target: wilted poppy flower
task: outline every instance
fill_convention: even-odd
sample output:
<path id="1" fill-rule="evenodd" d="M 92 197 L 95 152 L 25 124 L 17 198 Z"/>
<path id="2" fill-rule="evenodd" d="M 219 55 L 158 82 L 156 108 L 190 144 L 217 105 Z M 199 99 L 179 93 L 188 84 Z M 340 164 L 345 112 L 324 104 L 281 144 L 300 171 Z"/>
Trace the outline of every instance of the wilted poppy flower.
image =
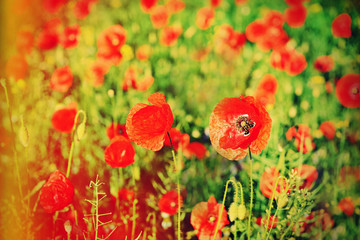
<path id="1" fill-rule="evenodd" d="M 109 127 L 106 128 L 106 133 L 109 139 L 112 140 L 114 137 L 119 136 L 123 136 L 127 138 L 128 138 L 127 131 L 126 133 L 126 128 L 124 124 L 116 124 L 112 123 Z"/>
<path id="2" fill-rule="evenodd" d="M 160 33 L 160 44 L 166 46 L 171 46 L 175 45 L 179 36 L 181 35 L 182 31 L 182 27 L 180 26 L 167 26 L 162 29 Z"/>
<path id="3" fill-rule="evenodd" d="M 141 3 L 141 8 L 144 12 L 149 13 L 154 6 L 156 6 L 157 2 L 157 0 L 141 0 L 140 5 Z"/>
<path id="4" fill-rule="evenodd" d="M 190 143 L 183 148 L 183 153 L 186 158 L 191 159 L 193 155 L 194 156 L 198 159 L 201 160 L 205 157 L 207 150 L 205 146 L 202 143 L 198 142 L 193 142 L 191 143 Z"/>
<path id="5" fill-rule="evenodd" d="M 142 45 L 137 49 L 136 53 L 136 57 L 141 61 L 144 61 L 148 60 L 151 54 L 151 47 L 149 45 L 145 44 L 146 45 Z"/>
<path id="6" fill-rule="evenodd" d="M 302 4 L 297 4 L 299 5 L 293 5 L 286 9 L 284 13 L 286 23 L 291 27 L 296 28 L 303 26 L 305 22 L 307 14 L 307 10 L 306 9 Z"/>
<path id="7" fill-rule="evenodd" d="M 336 95 L 338 99 L 342 105 L 348 108 L 356 108 L 360 107 L 360 74 L 349 73 L 344 76 L 337 82 L 336 87 Z"/>
<path id="8" fill-rule="evenodd" d="M 280 172 L 274 166 L 270 168 L 266 168 L 262 175 L 260 179 L 260 190 L 263 195 L 271 200 L 275 185 L 280 175 Z M 276 190 L 274 194 L 275 197 L 285 190 L 287 186 L 286 187 L 286 182 L 284 179 L 280 179 L 275 190 Z"/>
<path id="9" fill-rule="evenodd" d="M 66 107 L 64 107 L 54 112 L 51 119 L 52 125 L 54 129 L 60 132 L 66 133 L 70 133 L 72 131 L 75 120 L 75 119 L 77 112 L 77 108 L 75 103 L 71 103 L 73 104 L 70 104 Z"/>
<path id="10" fill-rule="evenodd" d="M 333 36 L 338 37 L 342 37 L 347 38 L 351 37 L 351 23 L 352 19 L 351 18 L 347 13 L 342 13 L 344 14 L 341 14 L 334 19 L 331 26 L 331 29 Z"/>
<path id="11" fill-rule="evenodd" d="M 316 179 L 317 181 L 318 175 L 316 168 L 313 166 L 304 164 L 299 167 L 294 168 L 293 171 L 300 177 L 303 182 L 303 183 L 299 188 L 301 189 L 305 188 L 310 189 L 314 181 L 315 183 Z"/>
<path id="12" fill-rule="evenodd" d="M 13 56 L 7 61 L 5 69 L 6 75 L 9 78 L 13 78 L 16 80 L 23 79 L 27 76 L 28 70 L 28 65 L 26 60 L 23 56 L 18 54 Z"/>
<path id="13" fill-rule="evenodd" d="M 178 211 L 178 200 L 179 196 L 177 192 L 178 191 L 172 190 L 163 195 L 160 199 L 158 203 L 159 209 L 162 212 L 169 214 L 170 216 L 176 214 Z M 180 207 L 182 207 L 182 203 L 183 201 L 181 195 L 180 196 Z"/>
<path id="14" fill-rule="evenodd" d="M 65 48 L 73 48 L 77 46 L 78 42 L 78 36 L 80 32 L 80 27 L 77 23 L 76 25 L 66 27 L 63 32 L 60 36 L 60 44 Z"/>
<path id="15" fill-rule="evenodd" d="M 183 10 L 185 7 L 186 6 L 184 2 L 180 0 L 168 0 L 170 1 L 166 2 L 166 5 L 165 5 L 169 14 L 174 14 L 179 12 Z"/>
<path id="16" fill-rule="evenodd" d="M 335 124 L 330 121 L 326 121 L 322 123 L 319 128 L 325 137 L 329 139 L 330 140 L 332 140 L 334 138 L 336 131 L 336 129 Z"/>
<path id="17" fill-rule="evenodd" d="M 127 188 L 121 188 L 118 192 L 118 196 L 119 200 L 123 200 L 129 202 L 133 202 L 135 194 L 134 195 L 134 191 L 126 189 Z"/>
<path id="18" fill-rule="evenodd" d="M 52 173 L 47 181 L 43 186 L 40 191 L 39 198 L 39 203 L 44 209 L 47 213 L 52 213 L 62 209 L 68 205 L 72 202 L 74 193 L 74 189 L 69 179 L 62 173 L 58 169 Z"/>
<path id="19" fill-rule="evenodd" d="M 135 162 L 134 161 L 135 151 L 129 139 L 123 136 L 119 135 L 112 139 L 110 145 L 107 146 L 104 153 L 104 157 L 107 164 L 112 167 L 115 168 L 125 167 L 130 165 Z"/>
<path id="20" fill-rule="evenodd" d="M 121 59 L 122 59 L 121 48 L 124 44 L 126 40 L 126 32 L 124 28 L 120 25 L 113 25 L 101 32 L 98 38 L 97 43 L 98 50 L 97 55 L 101 59 L 110 61 L 111 63 L 116 65 L 120 63 Z"/>
<path id="21" fill-rule="evenodd" d="M 155 7 L 151 10 L 150 17 L 150 18 L 154 27 L 154 28 L 158 29 L 163 27 L 167 25 L 170 17 L 165 6 L 161 5 Z"/>
<path id="22" fill-rule="evenodd" d="M 193 228 L 197 231 L 196 235 L 198 236 L 199 240 L 207 240 L 212 239 L 215 233 L 216 226 L 219 218 L 220 217 L 220 220 L 217 234 L 215 239 L 219 240 L 221 236 L 221 231 L 223 227 L 229 223 L 227 216 L 227 211 L 223 208 L 222 216 L 219 215 L 223 204 L 218 203 L 214 197 L 211 195 L 207 202 L 201 202 L 196 204 L 192 210 L 191 215 L 190 221 Z"/>
<path id="23" fill-rule="evenodd" d="M 344 198 L 339 202 L 338 206 L 341 210 L 343 212 L 348 216 L 352 216 L 354 212 L 355 208 L 354 204 L 351 198 L 350 197 L 346 197 Z"/>
<path id="24" fill-rule="evenodd" d="M 263 221 L 263 217 L 259 217 L 256 219 L 256 223 L 260 226 L 263 225 L 267 225 L 267 230 L 269 230 L 276 227 L 277 225 L 278 220 L 274 215 L 270 215 L 269 219 L 269 223 L 267 224 L 268 218 L 269 217 L 265 216 Z"/>
<path id="25" fill-rule="evenodd" d="M 265 74 L 261 80 L 257 88 L 260 89 L 265 90 L 267 92 L 274 94 L 276 93 L 278 86 L 278 84 L 275 76 L 271 74 Z"/>
<path id="26" fill-rule="evenodd" d="M 16 46 L 19 53 L 24 54 L 28 54 L 31 52 L 34 45 L 34 38 L 33 33 L 32 33 L 28 31 L 19 31 L 16 38 Z"/>
<path id="27" fill-rule="evenodd" d="M 251 96 L 245 97 L 241 96 L 240 98 L 224 98 L 217 104 L 210 117 L 209 129 L 210 139 L 213 146 L 218 153 L 230 160 L 238 160 L 242 159 L 246 156 L 248 147 L 250 147 L 251 152 L 258 155 L 266 146 L 270 136 L 271 124 L 271 119 L 265 108 L 252 97 Z"/>
<path id="28" fill-rule="evenodd" d="M 65 67 L 61 67 L 55 70 L 51 77 L 50 84 L 50 88 L 56 91 L 63 92 L 63 93 L 67 92 L 70 87 L 72 86 L 73 80 L 73 75 L 69 66 L 63 66 Z"/>
<path id="29" fill-rule="evenodd" d="M 296 145 L 298 151 L 300 152 L 301 150 L 301 141 L 302 143 L 302 147 L 303 153 L 306 153 L 312 151 L 315 147 L 315 143 L 313 143 L 313 139 L 310 132 L 310 128 L 306 125 L 302 124 L 299 124 L 297 128 L 294 126 L 288 129 L 286 133 L 286 139 L 290 141 L 294 138 L 295 138 L 295 147 Z"/>
<path id="30" fill-rule="evenodd" d="M 197 27 L 203 30 L 205 30 L 209 28 L 212 24 L 214 19 L 215 13 L 214 9 L 210 7 L 204 7 L 199 10 L 198 11 L 196 17 L 196 23 Z"/>
<path id="31" fill-rule="evenodd" d="M 314 66 L 318 71 L 323 72 L 328 72 L 332 70 L 334 66 L 334 62 L 332 58 L 333 57 L 327 56 L 320 56 L 315 60 L 314 65 Z"/>
<path id="32" fill-rule="evenodd" d="M 138 103 L 131 108 L 130 112 L 127 117 L 126 123 L 126 127 L 127 133 L 130 139 L 131 140 L 140 146 L 141 146 L 150 150 L 157 151 L 163 147 L 166 136 L 168 131 L 170 130 L 173 123 L 173 115 L 171 111 L 170 107 L 167 103 L 164 95 L 160 93 L 155 93 L 149 96 L 148 101 L 153 105 L 142 104 L 144 103 Z"/>
<path id="33" fill-rule="evenodd" d="M 53 14 L 60 10 L 61 7 L 66 4 L 68 0 L 43 0 L 43 6 L 45 10 Z"/>
<path id="34" fill-rule="evenodd" d="M 88 76 L 91 83 L 94 87 L 99 87 L 103 85 L 104 81 L 104 77 L 108 72 L 111 66 L 111 63 L 107 62 L 109 61 L 97 60 L 91 65 Z"/>

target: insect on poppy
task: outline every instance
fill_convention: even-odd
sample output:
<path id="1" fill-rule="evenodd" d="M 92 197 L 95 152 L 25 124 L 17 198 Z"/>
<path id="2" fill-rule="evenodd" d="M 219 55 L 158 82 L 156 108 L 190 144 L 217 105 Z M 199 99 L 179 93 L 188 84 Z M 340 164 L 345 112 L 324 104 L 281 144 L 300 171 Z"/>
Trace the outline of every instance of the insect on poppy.
<path id="1" fill-rule="evenodd" d="M 252 153 L 258 154 L 266 147 L 270 134 L 272 121 L 269 115 L 261 103 L 257 102 L 253 97 L 249 96 L 245 97 L 241 96 L 240 98 L 224 98 L 215 107 L 210 117 L 209 130 L 210 138 L 212 145 L 218 153 L 230 160 L 238 160 L 242 159 L 246 156 L 249 146 Z"/>
<path id="2" fill-rule="evenodd" d="M 172 190 L 168 192 L 161 197 L 158 203 L 159 209 L 162 212 L 169 214 L 170 216 L 176 214 L 178 210 L 178 198 L 179 196 L 176 190 Z M 183 202 L 181 195 L 180 196 L 180 207 L 182 206 L 182 202 Z"/>

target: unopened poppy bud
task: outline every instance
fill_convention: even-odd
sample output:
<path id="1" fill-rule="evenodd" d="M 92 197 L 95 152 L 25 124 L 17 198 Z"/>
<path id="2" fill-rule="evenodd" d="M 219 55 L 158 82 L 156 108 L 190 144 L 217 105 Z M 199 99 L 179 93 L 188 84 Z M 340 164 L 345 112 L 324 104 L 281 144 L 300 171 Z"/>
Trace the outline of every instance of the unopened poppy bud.
<path id="1" fill-rule="evenodd" d="M 64 227 L 65 231 L 69 234 L 71 233 L 72 228 L 71 224 L 69 220 L 67 220 L 66 222 L 65 220 Z"/>
<path id="2" fill-rule="evenodd" d="M 81 122 L 83 123 L 79 124 L 79 127 L 78 125 L 76 132 L 78 142 L 79 141 L 82 139 L 85 133 L 85 124 L 86 126 L 85 122 Z"/>
<path id="3" fill-rule="evenodd" d="M 247 210 L 245 205 L 243 204 L 241 204 L 238 208 L 238 217 L 241 221 L 242 220 L 245 218 Z"/>
<path id="4" fill-rule="evenodd" d="M 231 222 L 233 222 L 238 216 L 238 205 L 235 202 L 231 203 L 231 204 L 228 211 L 228 215 Z"/>
<path id="5" fill-rule="evenodd" d="M 288 198 L 286 194 L 281 194 L 277 199 L 277 203 L 280 209 L 281 208 L 282 208 L 286 206 L 288 202 Z"/>
<path id="6" fill-rule="evenodd" d="M 26 147 L 28 146 L 29 136 L 28 131 L 25 125 L 24 126 L 24 122 L 22 118 L 21 121 L 21 126 L 19 134 L 20 141 L 23 146 Z"/>

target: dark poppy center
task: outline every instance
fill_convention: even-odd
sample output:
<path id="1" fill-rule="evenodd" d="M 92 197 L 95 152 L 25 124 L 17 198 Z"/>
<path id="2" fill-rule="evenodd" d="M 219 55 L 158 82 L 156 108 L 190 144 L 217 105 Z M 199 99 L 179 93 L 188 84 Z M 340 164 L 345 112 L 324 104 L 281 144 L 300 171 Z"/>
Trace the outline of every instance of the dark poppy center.
<path id="1" fill-rule="evenodd" d="M 355 95 L 359 94 L 360 92 L 359 88 L 355 87 L 352 89 L 352 93 Z"/>
<path id="2" fill-rule="evenodd" d="M 246 136 L 250 134 L 250 132 L 249 130 L 255 126 L 255 122 L 252 121 L 248 116 L 249 115 L 242 115 L 235 121 L 235 126 L 236 128 L 240 133 L 244 133 L 244 136 Z"/>

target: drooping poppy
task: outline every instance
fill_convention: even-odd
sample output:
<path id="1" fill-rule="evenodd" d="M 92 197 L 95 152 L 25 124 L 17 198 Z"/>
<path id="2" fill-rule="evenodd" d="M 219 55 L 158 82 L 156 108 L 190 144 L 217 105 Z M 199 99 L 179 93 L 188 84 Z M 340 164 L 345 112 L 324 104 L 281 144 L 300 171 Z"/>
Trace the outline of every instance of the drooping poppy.
<path id="1" fill-rule="evenodd" d="M 285 10 L 284 14 L 286 23 L 291 27 L 294 28 L 298 28 L 304 25 L 306 19 L 307 13 L 306 7 L 305 7 L 301 4 L 297 4 L 299 5 L 291 5 L 290 7 Z"/>
<path id="2" fill-rule="evenodd" d="M 150 46 L 146 44 L 145 44 L 143 45 L 142 45 L 138 48 L 136 52 L 136 56 L 140 61 L 144 61 L 148 60 L 151 55 L 151 52 L 152 50 Z"/>
<path id="3" fill-rule="evenodd" d="M 196 234 L 200 240 L 207 240 L 212 239 L 215 233 L 216 226 L 219 218 L 220 217 L 220 220 L 217 234 L 215 240 L 219 240 L 221 237 L 221 231 L 223 227 L 229 223 L 227 216 L 227 211 L 223 208 L 222 216 L 220 216 L 219 216 L 221 208 L 222 208 L 222 204 L 218 203 L 213 195 L 209 197 L 208 202 L 201 202 L 196 204 L 192 210 L 190 219 L 190 223 L 197 232 Z"/>
<path id="4" fill-rule="evenodd" d="M 251 153 L 258 154 L 266 147 L 270 134 L 272 120 L 263 106 L 250 96 L 246 97 L 241 96 L 240 98 L 224 98 L 217 104 L 210 117 L 209 130 L 210 138 L 212 145 L 218 153 L 230 160 L 238 160 L 242 159 L 246 156 L 248 147 L 250 147 Z"/>
<path id="5" fill-rule="evenodd" d="M 104 153 L 104 157 L 106 162 L 110 167 L 115 168 L 122 168 L 130 165 L 135 162 L 134 161 L 135 151 L 129 139 L 123 136 L 119 135 L 112 139 L 110 145 L 107 146 Z"/>
<path id="6" fill-rule="evenodd" d="M 146 13 L 149 13 L 152 9 L 152 8 L 156 6 L 157 2 L 157 0 L 141 0 L 140 5 L 141 5 L 141 9 Z"/>
<path id="7" fill-rule="evenodd" d="M 73 75 L 70 67 L 69 66 L 65 66 L 63 67 L 57 68 L 53 73 L 51 77 L 50 84 L 50 88 L 53 90 L 64 93 L 68 91 L 68 89 L 72 86 L 73 80 Z"/>
<path id="8" fill-rule="evenodd" d="M 350 73 L 345 75 L 337 82 L 336 87 L 336 95 L 338 99 L 342 105 L 348 108 L 356 108 L 360 107 L 360 74 L 359 74 Z"/>
<path id="9" fill-rule="evenodd" d="M 263 195 L 268 198 L 271 199 L 273 194 L 276 182 L 280 175 L 280 173 L 274 166 L 270 168 L 266 168 L 262 175 L 260 179 L 260 190 Z M 276 187 L 274 195 L 275 197 L 277 196 L 284 191 L 285 191 L 286 187 L 287 187 L 286 182 L 284 179 L 279 179 L 278 183 Z"/>
<path id="10" fill-rule="evenodd" d="M 126 130 L 126 126 L 123 124 L 116 124 L 112 123 L 109 127 L 106 128 L 106 133 L 110 141 L 111 140 L 117 136 L 123 136 L 127 138 L 128 138 L 128 136 Z"/>
<path id="11" fill-rule="evenodd" d="M 160 93 L 155 93 L 149 96 L 148 101 L 153 105 L 142 104 L 144 103 L 138 103 L 131 108 L 130 112 L 127 117 L 126 123 L 126 127 L 127 133 L 130 139 L 138 145 L 153 151 L 158 151 L 163 147 L 166 136 L 168 131 L 170 130 L 173 123 L 173 115 L 169 105 L 167 103 L 164 95 Z"/>
<path id="12" fill-rule="evenodd" d="M 168 24 L 169 20 L 169 16 L 170 17 L 165 6 L 161 5 L 160 5 L 153 8 L 150 13 L 150 18 L 154 28 L 157 29 L 164 27 Z"/>
<path id="13" fill-rule="evenodd" d="M 344 213 L 349 217 L 353 215 L 355 208 L 353 200 L 352 201 L 351 197 L 345 197 L 339 202 L 338 206 L 341 210 Z"/>
<path id="14" fill-rule="evenodd" d="M 303 183 L 300 187 L 299 185 L 299 189 L 303 189 L 305 188 L 310 189 L 313 183 L 314 182 L 316 181 L 318 177 L 318 173 L 315 167 L 310 165 L 309 165 L 304 164 L 299 167 L 294 168 L 293 171 L 300 177 L 303 182 Z"/>
<path id="15" fill-rule="evenodd" d="M 346 13 L 345 13 L 338 15 L 333 21 L 331 27 L 331 29 L 333 36 L 338 37 L 348 38 L 351 37 L 352 34 L 351 29 L 351 24 L 352 20 L 350 16 Z"/>
<path id="16" fill-rule="evenodd" d="M 166 5 L 165 5 L 169 14 L 174 14 L 179 12 L 183 10 L 183 8 L 184 10 L 186 5 L 183 1 L 179 0 L 170 0 L 166 2 Z"/>
<path id="17" fill-rule="evenodd" d="M 43 6 L 46 11 L 53 14 L 57 12 L 66 4 L 68 0 L 43 0 Z"/>
<path id="18" fill-rule="evenodd" d="M 300 152 L 302 148 L 303 153 L 307 153 L 311 151 L 315 148 L 315 144 L 312 137 L 310 132 L 310 128 L 307 125 L 303 124 L 299 124 L 296 129 L 295 125 L 287 130 L 286 135 L 286 139 L 289 141 L 295 138 L 295 147 L 296 145 L 298 151 Z"/>
<path id="19" fill-rule="evenodd" d="M 23 56 L 19 54 L 12 56 L 7 62 L 5 68 L 5 72 L 7 77 L 9 78 L 13 78 L 16 80 L 25 79 L 28 73 L 28 64 L 24 56 Z"/>
<path id="20" fill-rule="evenodd" d="M 200 29 L 205 30 L 209 28 L 212 24 L 215 16 L 215 11 L 213 8 L 209 7 L 204 7 L 200 9 L 199 9 L 196 16 L 196 26 Z"/>
<path id="21" fill-rule="evenodd" d="M 171 46 L 175 45 L 179 36 L 181 35 L 182 31 L 183 31 L 181 26 L 167 26 L 163 28 L 160 33 L 160 44 L 166 46 Z"/>
<path id="22" fill-rule="evenodd" d="M 269 230 L 276 227 L 277 225 L 278 220 L 274 215 L 270 215 L 269 220 L 269 221 L 267 224 L 268 218 L 267 216 L 262 217 L 258 217 L 256 220 L 256 224 L 258 224 L 260 226 L 264 225 L 267 226 L 267 230 Z"/>
<path id="23" fill-rule="evenodd" d="M 39 203 L 47 213 L 54 213 L 54 212 L 62 209 L 67 206 L 72 202 L 74 193 L 74 189 L 72 184 L 68 178 L 62 173 L 58 169 L 52 173 L 47 181 L 43 186 L 40 191 L 39 198 Z"/>
<path id="24" fill-rule="evenodd" d="M 17 49 L 20 54 L 27 54 L 31 53 L 32 50 L 34 45 L 34 37 L 32 32 L 28 31 L 19 31 L 16 38 L 16 45 Z"/>
<path id="25" fill-rule="evenodd" d="M 73 48 L 77 46 L 78 42 L 78 38 L 80 31 L 80 27 L 77 23 L 76 25 L 66 27 L 63 32 L 60 36 L 60 44 L 65 48 Z"/>
<path id="26" fill-rule="evenodd" d="M 177 213 L 178 211 L 178 200 L 179 196 L 176 190 L 172 190 L 168 192 L 161 197 L 158 203 L 158 206 L 160 211 L 168 214 L 171 216 Z M 180 207 L 182 207 L 182 204 L 183 200 L 181 194 L 180 196 Z"/>
<path id="27" fill-rule="evenodd" d="M 333 122 L 329 121 L 326 121 L 322 123 L 319 128 L 325 137 L 329 139 L 330 140 L 331 140 L 335 137 L 336 129 L 335 124 Z"/>
<path id="28" fill-rule="evenodd" d="M 107 62 L 109 61 L 97 60 L 90 66 L 88 77 L 91 84 L 95 87 L 99 87 L 103 85 L 105 79 L 104 78 L 104 77 L 108 72 L 111 66 L 111 63 Z"/>
<path id="29" fill-rule="evenodd" d="M 328 72 L 332 70 L 334 66 L 334 62 L 331 56 L 321 56 L 317 57 L 314 63 L 314 68 L 321 72 Z"/>
<path id="30" fill-rule="evenodd" d="M 186 158 L 191 159 L 193 155 L 194 156 L 198 159 L 201 160 L 205 157 L 207 150 L 205 146 L 202 143 L 198 142 L 192 142 L 188 144 L 183 148 L 183 153 Z"/>
<path id="31" fill-rule="evenodd" d="M 72 131 L 75 120 L 76 114 L 77 114 L 77 110 L 76 103 L 72 103 L 67 106 L 55 111 L 52 116 L 51 122 L 54 129 L 60 132 L 65 133 L 69 133 Z"/>
<path id="32" fill-rule="evenodd" d="M 115 65 L 119 64 L 122 58 L 121 49 L 121 47 L 125 44 L 126 38 L 126 32 L 124 28 L 120 25 L 112 25 L 106 29 L 101 32 L 97 40 L 97 45 L 98 49 L 97 56 L 101 59 L 108 61 Z"/>

